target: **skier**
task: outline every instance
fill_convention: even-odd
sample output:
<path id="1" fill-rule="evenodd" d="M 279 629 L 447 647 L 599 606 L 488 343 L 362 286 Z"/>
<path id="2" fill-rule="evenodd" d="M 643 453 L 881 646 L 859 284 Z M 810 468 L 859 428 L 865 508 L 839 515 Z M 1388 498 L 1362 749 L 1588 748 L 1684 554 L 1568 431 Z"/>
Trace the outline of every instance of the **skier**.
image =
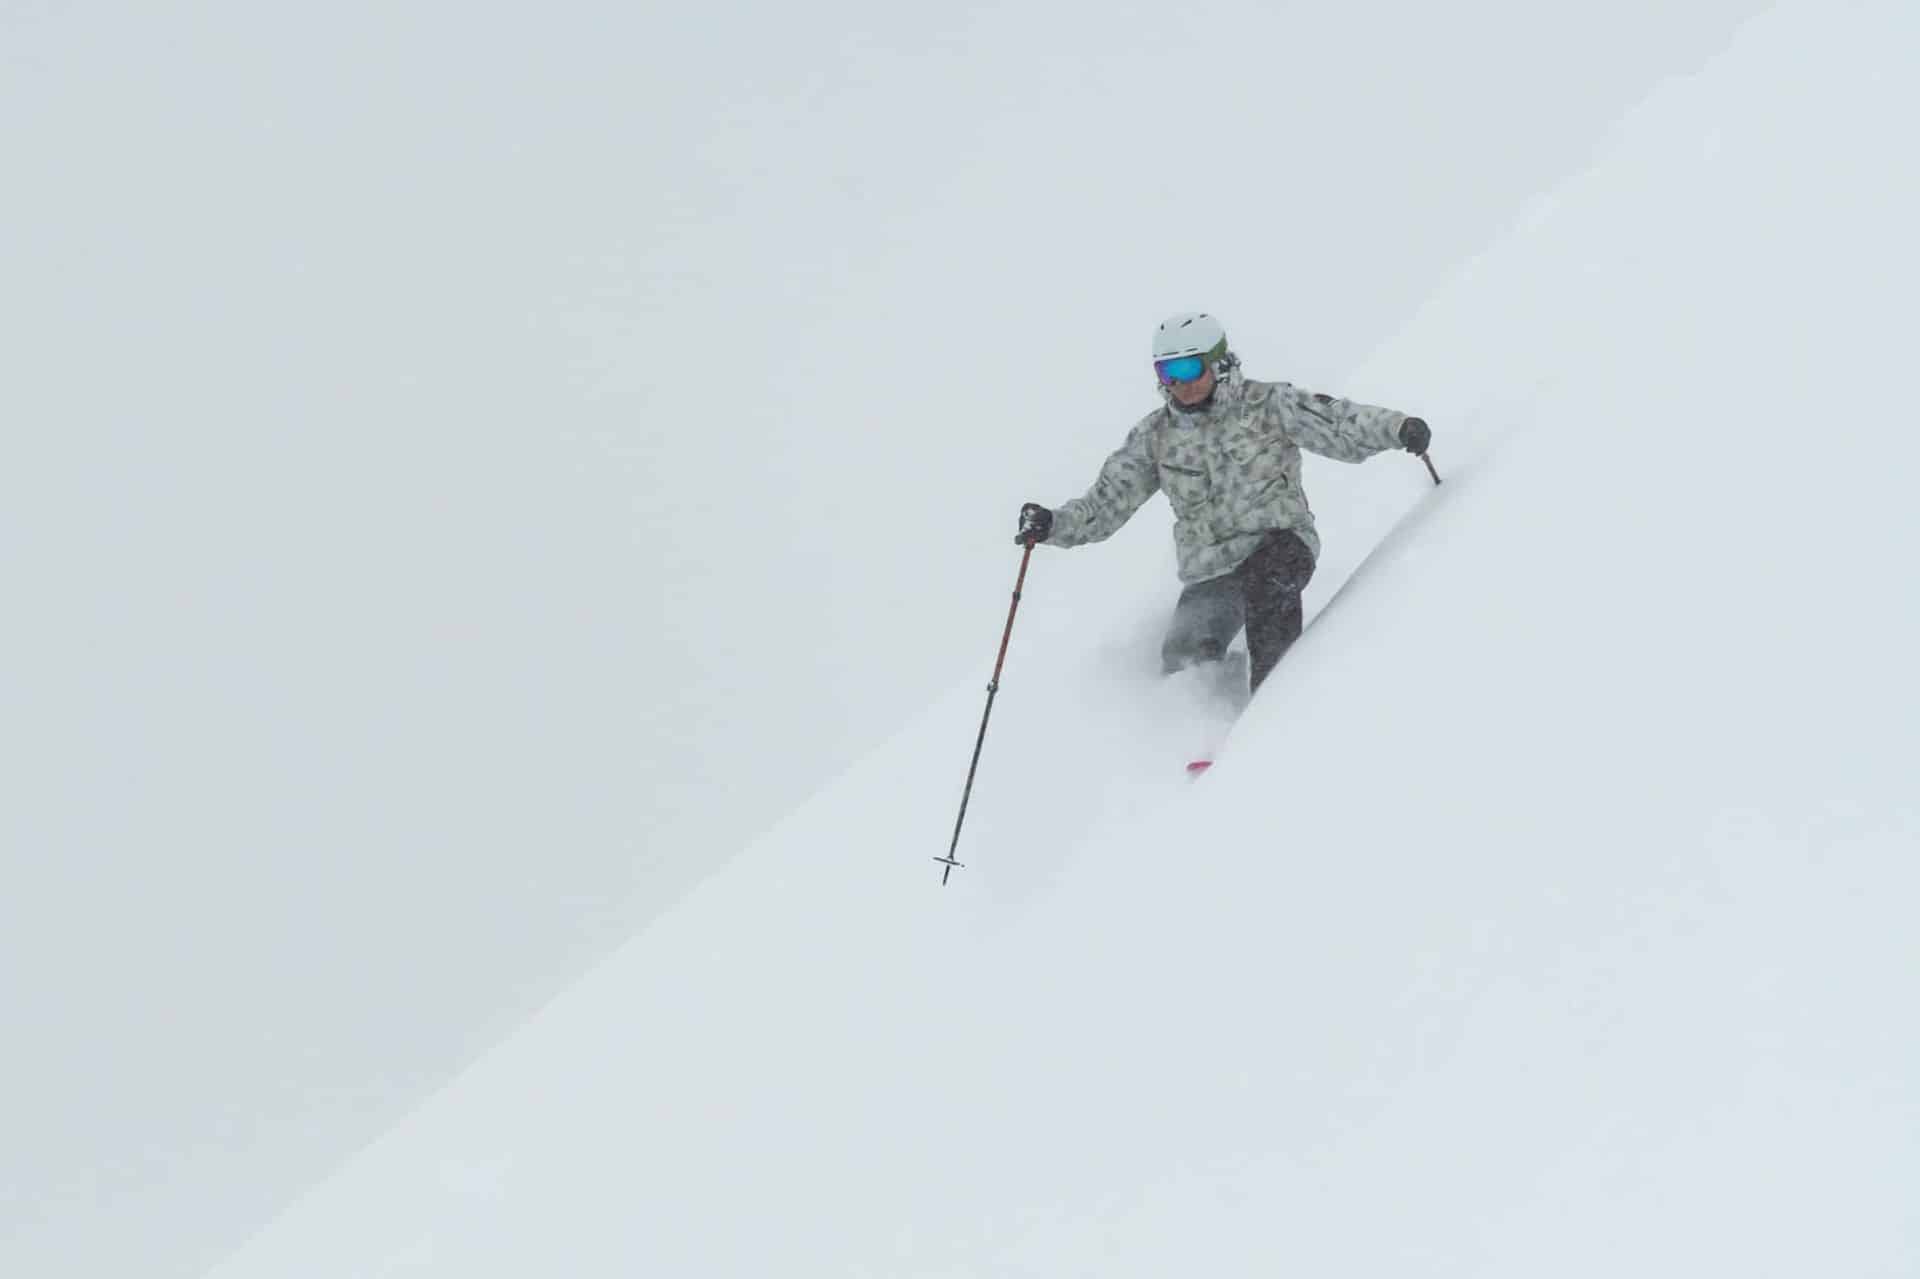
<path id="1" fill-rule="evenodd" d="M 1163 669 L 1169 674 L 1199 663 L 1219 663 L 1243 625 L 1248 633 L 1250 691 L 1255 691 L 1303 630 L 1302 592 L 1314 572 L 1320 542 L 1301 482 L 1301 448 L 1350 464 L 1395 447 L 1424 455 L 1432 434 L 1423 418 L 1244 377 L 1220 321 L 1206 313 L 1184 313 L 1164 321 L 1153 335 L 1153 362 L 1164 403 L 1134 426 L 1085 495 L 1052 509 L 1030 501 L 1021 507 L 1017 540 L 1069 547 L 1101 541 L 1115 533 L 1155 491 L 1164 490 L 1175 513 L 1174 536 L 1182 589 L 1162 648 Z"/>

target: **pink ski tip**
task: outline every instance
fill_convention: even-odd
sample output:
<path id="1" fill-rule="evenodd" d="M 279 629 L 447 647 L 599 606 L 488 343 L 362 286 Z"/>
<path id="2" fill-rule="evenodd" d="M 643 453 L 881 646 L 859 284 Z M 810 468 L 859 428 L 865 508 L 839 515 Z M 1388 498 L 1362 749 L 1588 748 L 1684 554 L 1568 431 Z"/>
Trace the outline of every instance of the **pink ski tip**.
<path id="1" fill-rule="evenodd" d="M 1212 766 L 1213 760 L 1196 760 L 1186 764 L 1186 770 L 1189 775 L 1196 777 L 1207 771 Z"/>

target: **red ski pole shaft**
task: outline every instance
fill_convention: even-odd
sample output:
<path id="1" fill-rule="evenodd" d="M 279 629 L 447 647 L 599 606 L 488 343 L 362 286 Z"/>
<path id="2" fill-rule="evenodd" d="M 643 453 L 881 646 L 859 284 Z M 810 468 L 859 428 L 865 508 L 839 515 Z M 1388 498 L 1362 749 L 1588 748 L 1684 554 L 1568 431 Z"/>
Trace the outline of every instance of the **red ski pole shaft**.
<path id="1" fill-rule="evenodd" d="M 1014 588 L 1008 615 L 990 683 L 987 690 L 987 700 L 968 773 L 949 851 L 946 857 L 932 859 L 945 864 L 941 884 L 946 885 L 952 869 L 963 865 L 954 858 L 967 810 L 1009 643 L 1014 621 L 1021 598 L 1025 578 L 1035 541 L 1030 538 L 1024 544 L 1024 550 Z"/>

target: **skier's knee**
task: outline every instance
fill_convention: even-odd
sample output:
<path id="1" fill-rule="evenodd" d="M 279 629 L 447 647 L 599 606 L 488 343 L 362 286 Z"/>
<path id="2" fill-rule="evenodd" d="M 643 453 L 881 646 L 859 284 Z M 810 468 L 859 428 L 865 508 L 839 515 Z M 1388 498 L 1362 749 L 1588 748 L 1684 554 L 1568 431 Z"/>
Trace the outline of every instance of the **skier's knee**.
<path id="1" fill-rule="evenodd" d="M 1245 567 L 1254 580 L 1263 584 L 1266 590 L 1292 591 L 1297 595 L 1314 576 L 1315 564 L 1313 554 L 1304 541 L 1292 530 L 1284 530 L 1271 535 L 1247 562 Z"/>

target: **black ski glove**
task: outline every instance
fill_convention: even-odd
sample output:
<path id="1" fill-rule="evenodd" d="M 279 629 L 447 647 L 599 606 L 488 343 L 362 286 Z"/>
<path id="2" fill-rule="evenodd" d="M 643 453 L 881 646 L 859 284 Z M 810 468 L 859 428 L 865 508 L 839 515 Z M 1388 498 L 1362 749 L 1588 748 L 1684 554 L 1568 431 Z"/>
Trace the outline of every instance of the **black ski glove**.
<path id="1" fill-rule="evenodd" d="M 1025 544 L 1030 540 L 1037 543 L 1046 541 L 1051 532 L 1054 518 L 1052 510 L 1030 501 L 1022 506 L 1019 517 L 1019 531 L 1016 537 L 1016 544 Z"/>
<path id="2" fill-rule="evenodd" d="M 1427 423 L 1421 417 L 1409 416 L 1403 422 L 1399 430 L 1399 440 L 1406 451 L 1418 455 L 1426 453 L 1431 441 L 1431 431 Z"/>

